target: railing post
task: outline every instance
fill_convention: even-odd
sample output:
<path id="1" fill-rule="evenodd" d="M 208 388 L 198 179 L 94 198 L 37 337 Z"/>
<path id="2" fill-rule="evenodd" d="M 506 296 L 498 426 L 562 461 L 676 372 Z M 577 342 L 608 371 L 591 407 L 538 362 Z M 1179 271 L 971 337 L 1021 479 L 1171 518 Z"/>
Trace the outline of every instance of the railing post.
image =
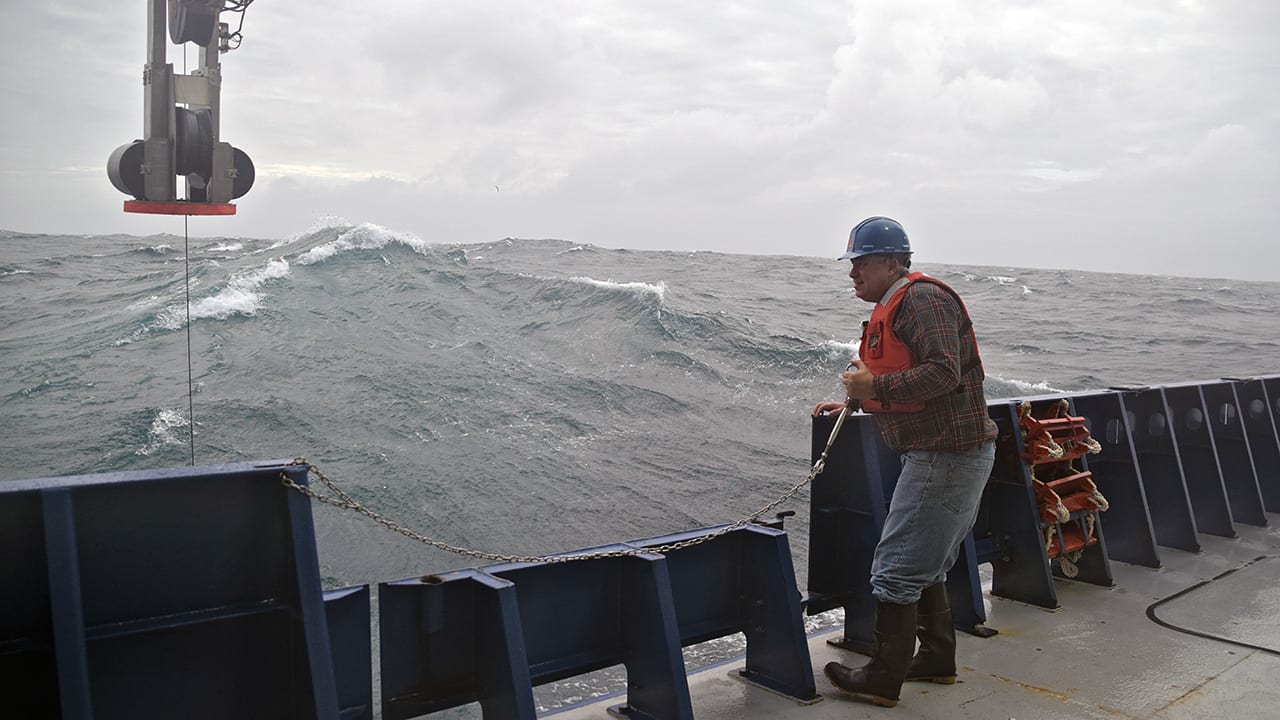
<path id="1" fill-rule="evenodd" d="M 1171 412 L 1171 423 L 1177 443 L 1177 451 L 1183 470 L 1192 509 L 1199 531 L 1232 539 L 1236 535 L 1212 428 L 1212 419 L 1201 386 L 1196 384 L 1166 386 L 1162 389 Z"/>
<path id="2" fill-rule="evenodd" d="M 1093 480 L 1110 505 L 1109 509 L 1100 515 L 1099 522 L 1105 530 L 1108 557 L 1119 561 L 1156 568 L 1161 566 L 1152 525 L 1152 521 L 1131 433 L 1119 433 L 1115 439 L 1103 436 L 1109 426 L 1125 422 L 1125 411 L 1120 393 L 1113 391 L 1072 396 L 1071 400 L 1074 412 L 1086 418 L 1092 437 L 1100 439 L 1101 452 L 1086 459 L 1087 466 L 1093 473 Z"/>

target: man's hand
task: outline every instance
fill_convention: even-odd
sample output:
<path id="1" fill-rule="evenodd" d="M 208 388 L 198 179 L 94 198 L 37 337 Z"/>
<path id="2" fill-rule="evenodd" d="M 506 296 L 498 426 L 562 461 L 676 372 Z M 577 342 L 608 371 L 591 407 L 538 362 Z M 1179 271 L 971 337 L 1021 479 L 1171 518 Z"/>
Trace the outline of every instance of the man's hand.
<path id="1" fill-rule="evenodd" d="M 850 364 L 853 369 L 848 370 L 842 374 L 841 379 L 848 397 L 861 401 L 867 401 L 874 398 L 874 383 L 872 374 L 860 359 L 854 359 Z"/>
<path id="2" fill-rule="evenodd" d="M 827 401 L 818 403 L 813 411 L 813 415 L 816 416 L 838 412 L 844 409 L 846 403 L 842 402 Z"/>

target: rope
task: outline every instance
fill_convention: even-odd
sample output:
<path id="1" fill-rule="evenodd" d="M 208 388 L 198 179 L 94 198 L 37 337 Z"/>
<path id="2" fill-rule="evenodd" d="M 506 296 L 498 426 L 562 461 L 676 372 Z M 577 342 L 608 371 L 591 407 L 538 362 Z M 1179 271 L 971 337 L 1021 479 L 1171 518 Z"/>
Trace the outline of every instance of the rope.
<path id="1" fill-rule="evenodd" d="M 311 486 L 297 483 L 284 472 L 280 473 L 281 484 L 323 504 L 357 513 L 390 530 L 413 540 L 447 552 L 497 562 L 526 563 L 560 563 L 590 559 L 626 557 L 641 554 L 663 554 L 702 544 L 742 528 L 791 499 L 824 470 L 828 454 L 849 412 L 848 402 L 837 420 L 824 450 L 806 477 L 777 498 L 754 513 L 707 534 L 681 541 L 655 546 L 533 556 L 508 555 L 461 547 L 427 536 L 405 527 L 394 520 L 361 504 L 305 458 L 296 458 L 290 466 L 306 466 L 308 477 L 315 476 L 331 494 L 323 494 Z"/>
<path id="2" fill-rule="evenodd" d="M 191 304 L 190 297 L 190 257 L 188 223 L 189 218 L 184 215 L 184 242 L 185 286 L 186 328 L 189 416 L 189 439 L 192 468 L 196 465 L 195 453 L 194 430 L 195 425 L 194 414 L 193 385 L 192 356 Z"/>

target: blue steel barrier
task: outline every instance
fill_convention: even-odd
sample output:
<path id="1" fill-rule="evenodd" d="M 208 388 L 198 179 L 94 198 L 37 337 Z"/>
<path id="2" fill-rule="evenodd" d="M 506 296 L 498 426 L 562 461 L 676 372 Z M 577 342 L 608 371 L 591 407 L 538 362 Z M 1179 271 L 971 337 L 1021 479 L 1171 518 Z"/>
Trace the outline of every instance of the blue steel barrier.
<path id="1" fill-rule="evenodd" d="M 1096 524 L 1091 534 L 1096 541 L 1088 545 L 1081 551 L 1081 555 L 1074 563 L 1074 574 L 1069 576 L 1064 573 L 1062 563 L 1052 563 L 1051 567 L 1056 576 L 1108 587 L 1114 586 L 1110 560 L 1111 555 L 1110 543 L 1104 531 L 1105 517 L 1110 511 L 1092 510 L 1083 510 L 1070 513 L 1070 522 L 1086 524 L 1086 515 L 1092 515 Z M 1079 470 L 1091 472 L 1091 479 L 1097 480 L 1091 470 L 1094 454 L 1084 454 L 1075 461 L 1079 466 Z M 1074 406 L 1075 396 L 1068 399 L 1068 414 L 1078 416 Z M 1062 523 L 1058 523 L 1058 538 L 1063 538 Z M 1134 512 L 1132 520 L 1136 524 L 1143 523 Z M 1027 480 L 1031 479 L 1031 470 L 1027 468 Z M 1045 403 L 1053 403 L 1057 400 L 1049 400 Z M 1117 486 L 1123 489 L 1124 484 Z"/>
<path id="2" fill-rule="evenodd" d="M 1235 384 L 1260 489 L 1266 512 L 1280 513 L 1280 436 L 1277 432 L 1277 415 L 1280 411 L 1280 376 L 1237 380 Z"/>
<path id="3" fill-rule="evenodd" d="M 281 486 L 281 471 L 305 484 L 305 470 L 278 462 L 0 482 L 0 608 L 0 693 L 8 716 L 28 718 L 136 718 L 213 717 L 344 718 L 371 717 L 368 687 L 343 677 L 344 697 L 364 706 L 341 707 L 319 577 L 308 499 Z"/>
<path id="4" fill-rule="evenodd" d="M 882 442 L 870 415 L 850 415 L 828 454 L 824 472 L 813 480 L 810 498 L 810 546 L 805 611 L 812 615 L 842 606 L 846 612 L 843 636 L 828 642 L 833 645 L 867 654 L 873 646 L 874 602 L 869 581 L 873 552 L 882 532 L 890 498 L 901 468 L 900 455 Z M 986 617 L 978 571 L 980 546 L 971 533 L 965 540 L 956 566 L 948 574 L 947 587 L 956 628 L 985 637 L 996 633 L 984 625 Z M 835 417 L 814 417 L 812 428 L 812 462 L 816 462 L 824 451 L 835 422 Z"/>
<path id="5" fill-rule="evenodd" d="M 871 594 L 870 579 L 873 552 L 883 528 L 889 501 L 898 473 L 898 456 L 885 446 L 868 416 L 849 416 L 830 450 L 823 472 L 813 479 L 810 490 L 810 547 L 805 608 L 807 613 L 815 614 L 839 607 L 845 607 L 845 627 L 843 636 L 831 644 L 863 652 L 871 648 L 875 601 Z M 813 418 L 811 462 L 816 462 L 823 453 L 835 424 L 835 417 L 822 416 Z"/>
<path id="6" fill-rule="evenodd" d="M 989 414 L 998 426 L 995 463 L 973 533 L 985 551 L 979 559 L 992 565 L 992 594 L 1051 609 L 1059 607 L 1051 569 L 1046 558 L 1036 499 L 1021 454 L 1024 446 L 1018 420 L 1017 402 L 997 401 L 988 403 Z"/>
<path id="7" fill-rule="evenodd" d="M 1213 436 L 1233 519 L 1237 522 L 1265 527 L 1267 523 L 1257 476 L 1235 382 L 1223 381 L 1203 385 L 1205 398 L 1211 412 Z"/>
<path id="8" fill-rule="evenodd" d="M 1105 529 L 1107 554 L 1113 560 L 1155 568 L 1161 567 L 1151 515 L 1143 485 L 1138 455 L 1131 433 L 1125 430 L 1128 424 L 1124 393 L 1112 391 L 1075 394 L 1070 399 L 1073 415 L 1084 416 L 1092 437 L 1100 441 L 1101 451 L 1084 459 L 1099 490 L 1109 503 L 1108 511 L 1099 514 L 1099 521 Z"/>
<path id="9" fill-rule="evenodd" d="M 369 587 L 321 592 L 308 499 L 279 485 L 280 472 L 305 484 L 306 470 L 279 462 L 0 482 L 0 680 L 7 713 L 26 718 L 144 718 L 194 715 L 358 720 L 372 718 Z M 741 527 L 708 542 L 658 555 L 646 549 L 716 532 L 710 528 L 613 546 L 635 554 L 558 564 L 505 564 L 380 585 L 383 712 L 391 720 L 479 701 L 487 717 L 534 718 L 532 687 L 606 666 L 627 666 L 628 704 L 611 710 L 631 718 L 692 718 L 680 647 L 738 632 L 747 635 L 745 679 L 806 702 L 817 698 L 786 537 L 779 524 Z M 1071 412 L 1083 416 L 1104 451 L 1081 461 L 1112 505 L 1100 518 L 1095 546 L 1081 557 L 1077 579 L 1111 585 L 1109 559 L 1158 567 L 1154 544 L 1197 552 L 1200 531 L 1233 537 L 1235 521 L 1264 525 L 1280 497 L 1280 375 L 1257 378 L 1070 394 Z M 882 444 L 869 416 L 851 417 L 811 490 L 808 613 L 845 607 L 844 647 L 869 650 L 874 608 L 869 585 L 870 564 L 898 473 L 898 455 Z M 996 462 L 974 527 L 946 581 L 957 628 L 987 636 L 977 565 L 992 563 L 992 594 L 1054 609 L 1058 604 L 1032 489 L 1014 399 L 989 403 L 999 429 Z M 826 445 L 834 419 L 814 418 L 814 460 Z M 1026 401 L 1057 402 L 1062 396 L 1038 396 Z"/>
<path id="10" fill-rule="evenodd" d="M 1124 411 L 1124 415 L 1093 426 L 1096 438 L 1103 444 L 1103 448 L 1129 440 L 1137 458 L 1138 477 L 1148 504 L 1154 536 L 1158 545 L 1199 553 L 1200 546 L 1195 514 L 1180 455 L 1176 419 L 1165 391 L 1158 388 L 1131 388 L 1118 391 Z M 1104 526 L 1109 521 L 1104 515 Z"/>
<path id="11" fill-rule="evenodd" d="M 1170 412 L 1171 425 L 1177 438 L 1177 449 L 1197 526 L 1200 532 L 1231 538 L 1236 537 L 1234 525 L 1213 431 L 1213 418 L 1206 399 L 1203 385 L 1199 383 L 1162 386 Z"/>
<path id="12" fill-rule="evenodd" d="M 501 564 L 379 584 L 383 716 L 388 720 L 410 718 L 478 701 L 486 718 L 532 719 L 536 716 L 532 692 L 534 686 L 620 664 L 627 668 L 627 703 L 610 711 L 630 718 L 687 720 L 693 716 L 681 647 L 742 631 L 747 639 L 747 663 L 741 677 L 805 702 L 818 699 L 801 616 L 801 609 L 785 533 L 770 527 L 750 524 L 691 547 L 655 554 L 645 548 L 715 534 L 712 528 L 572 553 L 628 549 L 636 554 L 548 564 Z"/>
<path id="13" fill-rule="evenodd" d="M 1251 378 L 1002 399 L 989 403 L 989 411 L 999 428 L 995 463 L 974 527 L 947 582 L 958 629 L 987 634 L 975 566 L 992 563 L 991 594 L 1053 609 L 1059 607 L 1053 578 L 1063 576 L 1061 568 L 1048 562 L 1031 477 L 1022 456 L 1024 447 L 1017 414 L 1018 404 L 1069 401 L 1070 414 L 1081 416 L 1103 450 L 1078 460 L 1110 503 L 1108 511 L 1097 513 L 1096 544 L 1085 547 L 1073 579 L 1106 586 L 1112 585 L 1111 560 L 1160 568 L 1159 546 L 1199 552 L 1199 532 L 1235 537 L 1234 522 L 1266 525 L 1266 513 L 1280 508 L 1280 374 Z M 845 607 L 845 637 L 834 643 L 862 651 L 869 649 L 874 610 L 869 587 L 870 564 L 898 472 L 893 453 L 879 441 L 869 416 L 852 416 L 829 454 L 826 472 L 815 479 L 811 496 L 811 533 L 807 611 Z M 834 420 L 815 417 L 812 441 L 814 461 L 822 453 Z"/>
<path id="14" fill-rule="evenodd" d="M 374 713 L 372 686 L 370 594 L 368 584 L 323 592 L 323 596 L 341 720 L 372 720 Z"/>
<path id="15" fill-rule="evenodd" d="M 845 608 L 844 636 L 831 644 L 863 652 L 871 649 L 874 606 L 869 583 L 871 562 L 900 467 L 898 456 L 879 439 L 872 416 L 851 416 L 828 455 L 826 470 L 814 480 L 811 492 L 809 574 L 805 609 L 812 614 L 838 607 Z M 985 638 L 996 633 L 986 623 L 978 565 L 992 564 L 992 594 L 1052 609 L 1059 607 L 1053 580 L 1055 571 L 1048 562 L 1031 476 L 1021 455 L 1024 449 L 1017 411 L 1020 401 L 1057 402 L 1061 396 L 992 401 L 987 409 L 999 428 L 995 464 L 983 496 L 975 526 L 963 543 L 957 563 L 948 573 L 947 588 L 956 628 Z M 1095 529 L 1096 542 L 1086 548 L 1077 567 L 1077 580 L 1110 586 L 1112 581 L 1106 542 L 1101 527 Z M 825 447 L 835 420 L 821 417 L 813 419 L 812 456 L 815 462 Z M 1143 503 L 1137 480 L 1129 480 L 1127 491 L 1136 495 L 1139 511 Z M 1088 470 L 1087 460 L 1078 461 Z"/>
<path id="16" fill-rule="evenodd" d="M 749 525 L 709 542 L 666 553 L 682 647 L 740 632 L 746 637 L 745 667 L 739 674 L 743 679 L 803 702 L 818 700 L 802 617 L 801 598 L 797 587 L 789 544 L 779 521 Z M 716 531 L 717 527 L 635 541 L 630 544 L 648 548 L 691 540 Z"/>

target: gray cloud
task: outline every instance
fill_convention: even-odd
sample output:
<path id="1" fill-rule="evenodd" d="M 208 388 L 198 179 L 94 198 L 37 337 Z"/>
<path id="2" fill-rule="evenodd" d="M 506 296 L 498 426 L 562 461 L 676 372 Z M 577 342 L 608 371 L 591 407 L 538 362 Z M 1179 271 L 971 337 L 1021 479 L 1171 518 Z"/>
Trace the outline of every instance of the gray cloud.
<path id="1" fill-rule="evenodd" d="M 504 236 L 555 237 L 610 246 L 833 256 L 851 225 L 869 213 L 897 215 L 908 225 L 922 261 L 1280 279 L 1280 253 L 1269 240 L 1280 219 L 1279 99 L 1274 91 L 1280 51 L 1271 37 L 1280 23 L 1280 5 L 1242 0 L 1042 3 L 945 0 L 814 2 L 786 8 L 774 2 L 643 3 L 384 2 L 360 8 L 333 0 L 293 3 L 265 1 L 249 8 L 242 47 L 224 57 L 224 138 L 249 152 L 259 166 L 259 184 L 241 203 L 237 218 L 193 221 L 200 234 L 278 236 L 301 232 L 323 214 L 378 223 L 434 241 L 482 241 Z M 51 1 L 9 9 L 10 37 L 1 46 L 0 226 L 47 233 L 172 232 L 162 219 L 126 216 L 102 169 L 112 148 L 140 135 L 145 13 L 141 7 Z"/>

